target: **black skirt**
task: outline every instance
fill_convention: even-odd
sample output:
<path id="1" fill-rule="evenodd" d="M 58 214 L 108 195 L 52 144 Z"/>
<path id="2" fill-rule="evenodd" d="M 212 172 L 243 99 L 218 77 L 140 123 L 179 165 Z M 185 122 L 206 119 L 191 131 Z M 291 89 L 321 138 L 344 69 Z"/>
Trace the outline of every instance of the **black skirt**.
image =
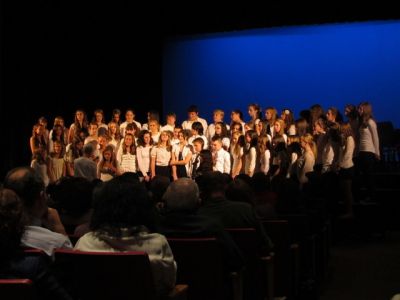
<path id="1" fill-rule="evenodd" d="M 170 178 L 171 176 L 171 167 L 169 166 L 156 166 L 155 168 L 155 172 L 157 176 L 162 176 Z"/>
<path id="2" fill-rule="evenodd" d="M 354 175 L 354 165 L 353 167 L 347 168 L 341 168 L 339 171 L 339 178 L 343 180 L 348 180 L 353 179 Z"/>

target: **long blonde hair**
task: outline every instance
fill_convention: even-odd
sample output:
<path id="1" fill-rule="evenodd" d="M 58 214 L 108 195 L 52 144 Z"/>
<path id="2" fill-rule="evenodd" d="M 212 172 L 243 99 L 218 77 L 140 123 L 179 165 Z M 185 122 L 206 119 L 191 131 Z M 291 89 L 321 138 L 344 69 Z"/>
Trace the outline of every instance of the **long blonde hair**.
<path id="1" fill-rule="evenodd" d="M 300 137 L 300 141 L 303 142 L 304 142 L 309 145 L 314 155 L 314 158 L 317 159 L 317 148 L 316 144 L 313 139 L 313 137 L 310 133 L 306 133 L 306 134 Z"/>
<path id="2" fill-rule="evenodd" d="M 165 131 L 165 130 L 161 132 L 160 135 L 158 142 L 156 146 L 156 147 L 160 147 L 162 143 L 161 136 L 164 134 L 168 136 L 168 139 L 166 143 L 166 147 L 167 151 L 171 151 L 172 150 L 171 141 L 171 135 L 170 131 Z"/>
<path id="3" fill-rule="evenodd" d="M 367 127 L 369 119 L 373 119 L 372 111 L 372 107 L 370 103 L 368 102 L 363 102 L 359 104 L 359 107 L 362 107 L 362 113 L 360 116 L 360 126 L 365 127 Z"/>
<path id="4" fill-rule="evenodd" d="M 244 143 L 244 137 L 242 133 L 237 131 L 238 132 L 233 132 L 232 137 L 232 141 L 234 136 L 238 137 L 237 138 L 237 142 L 234 144 L 231 143 L 231 147 L 233 147 L 233 149 L 231 149 L 231 153 L 239 157 L 240 155 L 240 151 L 242 147 L 243 149 Z"/>

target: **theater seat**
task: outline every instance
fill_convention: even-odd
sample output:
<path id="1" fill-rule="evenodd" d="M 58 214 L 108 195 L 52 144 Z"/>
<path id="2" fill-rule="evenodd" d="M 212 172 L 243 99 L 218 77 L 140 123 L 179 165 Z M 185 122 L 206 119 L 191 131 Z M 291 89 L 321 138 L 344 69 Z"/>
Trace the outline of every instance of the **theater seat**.
<path id="1" fill-rule="evenodd" d="M 33 284 L 30 279 L 0 279 L 0 299 L 5 300 L 31 300 L 35 299 L 35 292 Z"/>
<path id="2" fill-rule="evenodd" d="M 192 300 L 212 300 L 233 299 L 238 300 L 242 299 L 242 281 L 241 274 L 235 272 L 228 274 L 224 272 L 222 256 L 222 251 L 216 239 L 211 237 L 209 238 L 167 238 L 178 266 L 177 279 L 177 283 L 186 282 L 189 286 L 189 294 L 188 298 Z"/>
<path id="3" fill-rule="evenodd" d="M 71 250 L 58 249 L 55 253 L 55 269 L 59 279 L 65 288 L 75 297 L 83 300 L 88 299 L 104 300 L 107 299 L 126 299 L 151 300 L 158 299 L 156 293 L 149 259 L 147 254 L 143 252 L 86 252 Z M 175 299 L 177 300 L 186 299 L 187 285 L 178 285 L 172 291 L 161 299 Z"/>

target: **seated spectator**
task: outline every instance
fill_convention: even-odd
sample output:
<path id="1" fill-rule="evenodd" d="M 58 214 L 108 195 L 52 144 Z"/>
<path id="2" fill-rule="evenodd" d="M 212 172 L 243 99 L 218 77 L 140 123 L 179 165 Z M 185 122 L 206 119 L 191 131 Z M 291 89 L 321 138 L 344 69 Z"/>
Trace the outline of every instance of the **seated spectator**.
<path id="1" fill-rule="evenodd" d="M 8 172 L 5 178 L 4 187 L 11 189 L 21 198 L 25 215 L 27 219 L 25 229 L 25 233 L 22 237 L 21 242 L 22 246 L 35 248 L 43 250 L 47 255 L 52 255 L 55 248 L 72 248 L 72 245 L 66 234 L 65 228 L 61 222 L 59 215 L 56 209 L 47 207 L 47 195 L 44 188 L 43 180 L 36 174 L 32 168 L 26 167 L 18 167 Z"/>
<path id="2" fill-rule="evenodd" d="M 55 207 L 59 210 L 62 222 L 66 228 L 68 233 L 80 236 L 89 231 L 89 223 L 92 211 L 91 210 L 92 195 L 94 184 L 86 179 L 81 177 L 66 177 L 63 178 L 53 186 L 49 192 L 51 198 L 54 202 Z"/>
<path id="3" fill-rule="evenodd" d="M 255 208 L 257 216 L 258 217 L 264 220 L 276 219 L 277 215 L 275 207 L 277 200 L 277 194 L 271 190 L 271 184 L 268 176 L 261 172 L 258 172 L 253 175 L 251 183 L 255 194 Z"/>
<path id="4" fill-rule="evenodd" d="M 176 271 L 176 265 L 173 255 L 166 239 L 163 235 L 156 233 L 152 233 L 151 230 L 154 226 L 154 209 L 144 185 L 138 182 L 117 177 L 95 188 L 93 195 L 93 213 L 90 225 L 91 231 L 87 233 L 78 240 L 75 249 L 83 251 L 101 251 L 108 252 L 131 251 L 142 251 L 148 253 L 155 284 L 157 291 L 160 295 L 168 293 L 175 285 Z"/>
<path id="5" fill-rule="evenodd" d="M 158 207 L 162 208 L 164 204 L 162 198 L 171 181 L 168 177 L 155 175 L 155 177 L 151 179 L 149 187 L 150 192 L 152 200 L 153 203 Z"/>
<path id="6" fill-rule="evenodd" d="M 257 218 L 254 208 L 249 203 L 231 201 L 226 198 L 225 191 L 228 180 L 221 172 L 211 172 L 202 176 L 200 187 L 202 194 L 201 198 L 203 201 L 202 205 L 199 210 L 199 214 L 217 219 L 222 223 L 225 228 L 255 228 L 258 234 L 259 241 L 259 245 L 261 253 L 267 253 L 271 250 L 272 244 L 265 232 L 263 226 Z"/>
<path id="7" fill-rule="evenodd" d="M 169 237 L 208 237 L 213 236 L 217 238 L 223 250 L 223 255 L 225 267 L 227 271 L 240 270 L 243 264 L 243 260 L 239 250 L 234 242 L 231 238 L 225 231 L 221 223 L 214 219 L 204 215 L 199 215 L 197 212 L 200 205 L 199 190 L 197 185 L 193 180 L 186 178 L 180 178 L 169 185 L 163 197 L 165 203 L 165 207 L 163 211 L 163 215 L 158 225 L 158 230 L 162 233 Z"/>
<path id="8" fill-rule="evenodd" d="M 23 204 L 19 197 L 12 190 L 0 188 L 0 279 L 10 279 L 25 278 L 30 279 L 34 283 L 36 294 L 36 299 L 46 299 L 50 300 L 57 299 L 72 299 L 62 287 L 58 283 L 52 274 L 48 270 L 47 259 L 41 255 L 35 256 L 24 256 L 20 243 L 26 227 L 26 221 Z"/>
<path id="9" fill-rule="evenodd" d="M 83 156 L 76 159 L 75 158 L 74 165 L 74 176 L 77 177 L 83 177 L 91 181 L 97 178 L 97 165 L 95 161 L 94 162 L 95 156 L 95 148 L 93 144 L 92 143 L 88 143 L 84 145 L 83 150 Z"/>

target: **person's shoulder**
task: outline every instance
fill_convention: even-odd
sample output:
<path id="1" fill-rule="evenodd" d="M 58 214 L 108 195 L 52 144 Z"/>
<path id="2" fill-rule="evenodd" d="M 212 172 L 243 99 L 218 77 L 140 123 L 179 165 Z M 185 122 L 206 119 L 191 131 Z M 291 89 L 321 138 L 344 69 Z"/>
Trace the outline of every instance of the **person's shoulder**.
<path id="1" fill-rule="evenodd" d="M 367 122 L 368 126 L 371 127 L 375 127 L 376 129 L 377 125 L 377 124 L 375 120 L 371 118 L 369 118 Z"/>
<path id="2" fill-rule="evenodd" d="M 64 240 L 68 239 L 68 237 L 62 234 L 55 232 L 43 227 L 39 226 L 25 226 L 25 234 L 31 234 L 43 236 L 52 237 L 59 239 Z"/>

